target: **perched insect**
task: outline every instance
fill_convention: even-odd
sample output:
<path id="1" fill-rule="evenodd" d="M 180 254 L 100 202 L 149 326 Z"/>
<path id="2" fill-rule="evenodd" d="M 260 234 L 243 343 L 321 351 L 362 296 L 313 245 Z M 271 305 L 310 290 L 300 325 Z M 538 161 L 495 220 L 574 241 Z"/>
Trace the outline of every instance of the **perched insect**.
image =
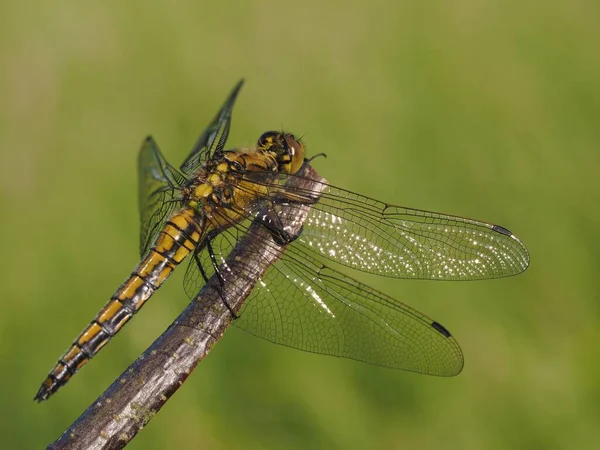
<path id="1" fill-rule="evenodd" d="M 259 219 L 276 242 L 287 245 L 284 255 L 270 267 L 257 284 L 238 315 L 233 312 L 236 325 L 270 341 L 308 351 L 356 359 L 374 364 L 439 376 L 457 375 L 463 367 L 463 356 L 458 344 L 445 327 L 411 308 L 325 265 L 324 259 L 358 270 L 388 277 L 441 280 L 473 280 L 511 276 L 526 270 L 530 257 L 522 242 L 504 227 L 470 219 L 386 204 L 349 191 L 321 183 L 317 192 L 285 189 L 285 181 L 298 175 L 300 168 L 307 163 L 304 144 L 291 133 L 271 131 L 262 134 L 254 148 L 225 150 L 234 102 L 242 85 L 241 80 L 178 171 L 167 162 L 150 136 L 144 141 L 139 156 L 139 202 L 141 217 L 140 263 L 50 372 L 34 399 L 44 401 L 62 386 L 106 344 L 125 325 L 184 259 L 191 255 L 184 281 L 185 291 L 192 299 L 214 273 L 224 286 L 229 276 L 223 262 L 261 210 Z M 279 203 L 311 206 L 299 236 L 289 236 L 282 225 L 273 206 Z"/>

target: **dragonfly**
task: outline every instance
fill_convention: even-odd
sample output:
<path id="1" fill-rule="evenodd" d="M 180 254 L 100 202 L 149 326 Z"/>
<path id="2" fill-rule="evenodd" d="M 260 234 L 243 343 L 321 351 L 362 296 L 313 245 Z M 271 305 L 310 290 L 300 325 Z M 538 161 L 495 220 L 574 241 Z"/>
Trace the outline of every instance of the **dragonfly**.
<path id="1" fill-rule="evenodd" d="M 283 254 L 262 276 L 238 312 L 229 308 L 236 326 L 272 342 L 306 351 L 348 358 L 397 369 L 438 376 L 454 376 L 462 371 L 464 360 L 459 344 L 445 326 L 412 308 L 346 275 L 339 266 L 386 277 L 435 280 L 476 280 L 506 277 L 521 273 L 529 266 L 529 250 L 508 228 L 472 219 L 388 204 L 323 182 L 314 189 L 286 191 L 286 182 L 302 176 L 301 168 L 313 161 L 305 157 L 305 144 L 291 133 L 283 131 L 265 131 L 253 147 L 226 149 L 234 104 L 244 81 L 239 81 L 178 170 L 167 162 L 151 135 L 143 142 L 138 159 L 141 261 L 106 304 L 57 362 L 33 398 L 39 402 L 48 399 L 99 352 L 126 324 L 185 259 L 190 258 L 184 278 L 184 291 L 193 299 L 211 276 L 218 276 L 222 286 L 228 281 L 225 259 L 256 219 L 268 230 L 268 236 L 286 248 Z M 311 205 L 299 235 L 291 236 L 282 225 L 275 206 L 280 204 L 293 208 Z"/>

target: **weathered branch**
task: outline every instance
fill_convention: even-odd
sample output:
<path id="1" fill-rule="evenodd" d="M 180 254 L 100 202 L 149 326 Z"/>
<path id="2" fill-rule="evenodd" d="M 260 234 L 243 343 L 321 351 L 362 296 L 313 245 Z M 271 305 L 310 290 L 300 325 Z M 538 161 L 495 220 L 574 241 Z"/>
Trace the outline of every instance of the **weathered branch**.
<path id="1" fill-rule="evenodd" d="M 245 237 L 241 239 L 224 263 L 229 274 L 224 288 L 219 295 L 219 279 L 214 275 L 196 297 L 173 323 L 63 434 L 49 449 L 121 449 L 146 425 L 177 390 L 220 338 L 232 321 L 231 314 L 224 305 L 223 298 L 235 311 L 239 311 L 257 281 L 286 249 L 273 240 L 270 232 L 256 220 Z M 283 204 L 276 207 L 286 230 L 293 236 L 299 234 L 311 206 L 292 206 Z M 286 185 L 286 189 L 319 190 L 324 180 L 307 164 L 301 171 L 302 178 L 291 178 Z"/>

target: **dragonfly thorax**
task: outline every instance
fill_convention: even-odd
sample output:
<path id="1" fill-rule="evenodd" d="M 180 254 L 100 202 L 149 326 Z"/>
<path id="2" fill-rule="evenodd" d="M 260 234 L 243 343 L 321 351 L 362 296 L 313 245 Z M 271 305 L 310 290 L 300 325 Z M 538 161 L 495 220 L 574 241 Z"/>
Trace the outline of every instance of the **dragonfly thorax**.
<path id="1" fill-rule="evenodd" d="M 252 196 L 251 192 L 264 190 L 263 187 L 255 186 L 252 180 L 254 176 L 259 176 L 263 180 L 272 180 L 279 170 L 279 164 L 273 152 L 266 151 L 260 148 L 252 149 L 223 151 L 216 155 L 203 167 L 197 171 L 195 176 L 183 190 L 182 202 L 200 210 L 210 205 L 215 206 L 230 205 L 234 203 L 247 204 Z"/>

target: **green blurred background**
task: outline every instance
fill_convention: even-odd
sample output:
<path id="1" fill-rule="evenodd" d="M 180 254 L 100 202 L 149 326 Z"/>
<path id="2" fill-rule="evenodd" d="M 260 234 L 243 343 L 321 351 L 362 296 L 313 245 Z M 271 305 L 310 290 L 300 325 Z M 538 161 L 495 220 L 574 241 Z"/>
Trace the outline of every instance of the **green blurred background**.
<path id="1" fill-rule="evenodd" d="M 135 266 L 138 249 L 136 158 L 141 139 L 152 132 L 168 159 L 179 164 L 239 77 L 248 79 L 236 106 L 230 145 L 251 145 L 263 130 L 283 127 L 304 136 L 310 153 L 328 153 L 314 165 L 332 183 L 392 203 L 474 217 L 507 226 L 528 245 L 533 261 L 527 273 L 511 279 L 468 283 L 419 282 L 359 277 L 447 325 L 461 344 L 467 361 L 462 375 L 447 380 L 423 376 L 278 347 L 232 328 L 179 392 L 130 445 L 135 449 L 339 449 L 592 449 L 600 439 L 599 181 L 600 157 L 600 3 L 592 1 L 553 0 L 540 2 L 458 0 L 451 2 L 292 2 L 108 1 L 98 2 L 3 2 L 0 11 L 0 244 L 4 256 L 0 260 L 0 435 L 3 448 L 41 448 L 55 439 L 168 325 L 187 304 L 179 272 L 132 323 L 65 388 L 45 404 L 37 405 L 31 399 L 51 366 Z"/>

